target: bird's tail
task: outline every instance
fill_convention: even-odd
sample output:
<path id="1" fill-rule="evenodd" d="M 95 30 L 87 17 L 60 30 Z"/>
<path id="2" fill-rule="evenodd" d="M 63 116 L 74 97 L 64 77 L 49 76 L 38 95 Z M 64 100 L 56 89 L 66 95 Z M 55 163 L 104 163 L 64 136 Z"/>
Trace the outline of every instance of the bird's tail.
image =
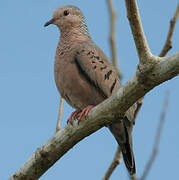
<path id="1" fill-rule="evenodd" d="M 134 156 L 132 148 L 131 148 L 129 143 L 125 142 L 127 143 L 121 144 L 120 145 L 121 151 L 122 151 L 124 162 L 130 175 L 132 175 L 136 173 L 135 163 Z"/>
<path id="2" fill-rule="evenodd" d="M 132 139 L 131 132 L 129 132 L 127 128 L 122 121 L 118 123 L 111 124 L 109 128 L 112 133 L 114 136 L 120 147 L 126 167 L 130 175 L 132 175 L 136 173 L 135 163 L 133 151 L 132 146 Z"/>

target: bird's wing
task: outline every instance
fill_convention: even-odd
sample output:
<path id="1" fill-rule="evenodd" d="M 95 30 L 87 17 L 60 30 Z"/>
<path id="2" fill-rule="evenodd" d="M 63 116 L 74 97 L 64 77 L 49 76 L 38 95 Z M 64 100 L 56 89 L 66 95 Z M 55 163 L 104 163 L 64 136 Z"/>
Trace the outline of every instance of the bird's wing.
<path id="1" fill-rule="evenodd" d="M 101 91 L 108 97 L 117 90 L 120 86 L 120 82 L 117 73 L 115 69 L 107 58 L 104 54 L 97 46 L 92 43 L 83 43 L 77 49 L 75 57 L 75 61 L 79 70 L 86 78 L 92 84 L 97 87 L 98 87 L 99 91 Z M 124 121 L 120 121 L 109 125 L 109 128 L 112 133 L 116 139 L 122 151 L 125 163 L 128 170 L 130 174 L 134 174 L 136 170 L 135 169 L 135 164 L 133 152 L 132 147 L 132 138 L 131 133 L 133 125 L 133 120 L 135 108 L 134 105 L 126 112 L 124 119 Z"/>
<path id="2" fill-rule="evenodd" d="M 93 43 L 86 43 L 88 42 L 80 44 L 77 48 L 75 55 L 75 62 L 80 70 L 86 77 L 91 82 L 108 97 L 120 87 L 120 82 L 116 71 L 112 64 L 105 55 L 100 48 L 99 48 Z"/>

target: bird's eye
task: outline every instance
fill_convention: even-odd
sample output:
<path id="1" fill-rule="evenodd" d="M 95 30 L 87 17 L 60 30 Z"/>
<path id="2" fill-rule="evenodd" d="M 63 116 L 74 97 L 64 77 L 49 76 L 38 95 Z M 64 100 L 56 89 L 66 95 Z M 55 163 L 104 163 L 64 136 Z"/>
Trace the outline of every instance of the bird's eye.
<path id="1" fill-rule="evenodd" d="M 65 10 L 63 14 L 65 15 L 63 16 L 65 16 L 69 15 L 69 11 L 67 10 Z"/>

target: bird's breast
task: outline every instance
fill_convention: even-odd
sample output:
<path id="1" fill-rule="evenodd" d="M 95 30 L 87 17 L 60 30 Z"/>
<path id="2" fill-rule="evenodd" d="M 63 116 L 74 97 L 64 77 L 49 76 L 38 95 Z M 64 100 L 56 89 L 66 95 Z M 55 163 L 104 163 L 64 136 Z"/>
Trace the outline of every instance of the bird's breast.
<path id="1" fill-rule="evenodd" d="M 54 69 L 56 86 L 57 86 L 58 90 L 64 99 L 73 107 L 77 109 L 82 109 L 89 105 L 96 105 L 103 101 L 105 99 L 96 88 L 96 87 L 91 84 L 90 83 L 79 71 L 75 62 L 74 57 L 73 55 L 70 56 L 62 53 L 61 55 L 56 56 L 55 61 L 55 65 Z"/>

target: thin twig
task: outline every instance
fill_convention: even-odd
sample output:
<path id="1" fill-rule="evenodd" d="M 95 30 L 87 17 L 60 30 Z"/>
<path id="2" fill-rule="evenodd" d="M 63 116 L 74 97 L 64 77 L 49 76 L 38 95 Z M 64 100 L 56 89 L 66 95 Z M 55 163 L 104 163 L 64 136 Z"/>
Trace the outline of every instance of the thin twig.
<path id="1" fill-rule="evenodd" d="M 60 97 L 60 101 L 59 110 L 58 118 L 56 128 L 56 133 L 60 130 L 61 126 L 61 120 L 63 112 L 63 99 L 64 98 Z"/>
<path id="2" fill-rule="evenodd" d="M 106 173 L 102 180 L 108 180 L 115 169 L 121 162 L 121 152 L 120 147 L 118 147 L 113 160 Z"/>
<path id="3" fill-rule="evenodd" d="M 109 12 L 110 20 L 110 36 L 109 34 L 110 45 L 112 58 L 112 62 L 118 73 L 118 75 L 120 79 L 122 78 L 122 74 L 121 74 L 119 69 L 118 68 L 118 61 L 116 49 L 115 38 L 115 27 L 116 15 L 112 2 L 112 0 L 107 0 Z"/>
<path id="4" fill-rule="evenodd" d="M 169 99 L 169 95 L 170 94 L 166 93 L 165 101 L 164 102 L 162 112 L 161 114 L 159 123 L 156 134 L 155 141 L 152 153 L 150 158 L 147 164 L 142 176 L 141 176 L 140 180 L 145 180 L 149 172 L 156 157 L 158 150 L 160 142 L 162 130 L 163 130 L 164 123 L 167 111 Z"/>
<path id="5" fill-rule="evenodd" d="M 172 47 L 172 38 L 176 22 L 177 22 L 179 14 L 179 0 L 177 6 L 177 7 L 175 11 L 174 15 L 170 22 L 170 26 L 166 41 L 164 46 L 159 56 L 162 57 L 164 57 Z M 152 156 L 149 160 L 144 171 L 142 176 L 140 180 L 144 180 L 146 177 L 148 173 L 151 168 L 153 161 L 155 158 L 157 152 L 155 152 L 156 150 L 154 146 L 153 154 L 152 152 Z M 159 139 L 156 139 L 155 146 L 156 144 L 156 143 L 160 143 L 156 141 L 159 141 Z M 164 116 L 165 115 L 164 113 L 166 112 L 163 112 Z M 160 137 L 160 134 L 159 135 Z"/>
<path id="6" fill-rule="evenodd" d="M 179 2 L 178 0 L 178 4 L 175 12 L 173 17 L 170 21 L 170 25 L 166 41 L 164 46 L 159 56 L 162 57 L 164 57 L 172 47 L 172 38 L 175 26 L 176 23 L 179 15 Z"/>
<path id="7" fill-rule="evenodd" d="M 112 2 L 112 0 L 107 0 L 108 7 L 109 11 L 110 21 L 110 36 L 109 34 L 110 46 L 111 50 L 112 60 L 113 65 L 118 73 L 120 80 L 122 79 L 122 74 L 121 74 L 119 69 L 118 68 L 118 64 L 116 48 L 115 39 L 115 25 L 116 15 Z M 105 174 L 105 175 L 102 180 L 108 180 L 113 172 L 116 168 L 121 162 L 121 151 L 119 145 L 118 147 L 115 154 L 114 158 Z"/>

